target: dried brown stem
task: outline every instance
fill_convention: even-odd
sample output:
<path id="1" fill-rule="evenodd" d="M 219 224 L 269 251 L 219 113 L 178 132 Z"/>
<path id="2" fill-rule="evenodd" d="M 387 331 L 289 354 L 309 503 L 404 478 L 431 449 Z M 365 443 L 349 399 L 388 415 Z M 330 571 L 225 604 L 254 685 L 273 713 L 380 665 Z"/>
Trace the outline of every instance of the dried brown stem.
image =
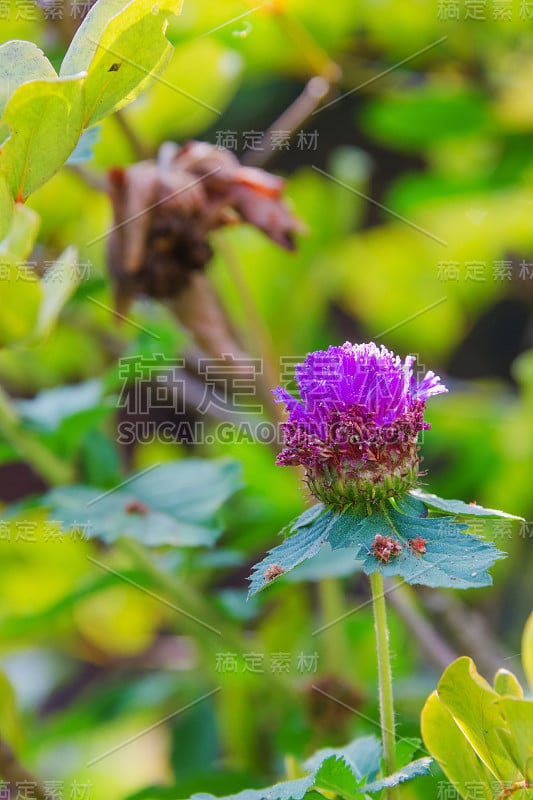
<path id="1" fill-rule="evenodd" d="M 306 84 L 302 92 L 294 101 L 267 130 L 264 134 L 260 146 L 257 150 L 249 150 L 242 156 L 242 164 L 259 167 L 267 163 L 276 151 L 273 146 L 273 131 L 280 131 L 287 132 L 288 140 L 292 138 L 298 130 L 302 129 L 313 113 L 331 92 L 332 85 L 325 77 L 314 76 Z"/>
<path id="2" fill-rule="evenodd" d="M 208 354 L 214 358 L 220 358 L 226 355 L 231 355 L 237 358 L 245 358 L 246 355 L 233 334 L 227 318 L 208 276 L 201 272 L 191 273 L 189 284 L 181 293 L 166 301 L 169 308 L 184 327 L 192 333 L 197 344 Z"/>

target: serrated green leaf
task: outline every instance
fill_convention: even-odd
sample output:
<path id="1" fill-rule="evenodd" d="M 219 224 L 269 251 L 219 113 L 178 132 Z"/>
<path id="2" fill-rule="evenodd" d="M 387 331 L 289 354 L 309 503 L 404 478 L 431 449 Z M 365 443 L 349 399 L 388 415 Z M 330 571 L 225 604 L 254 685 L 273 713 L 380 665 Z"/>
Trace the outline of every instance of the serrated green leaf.
<path id="1" fill-rule="evenodd" d="M 381 791 L 385 789 L 393 787 L 428 773 L 433 759 L 429 757 L 423 757 L 406 765 L 401 769 L 383 779 L 364 785 L 364 791 L 373 794 Z"/>
<path id="2" fill-rule="evenodd" d="M 282 572 L 288 572 L 299 564 L 316 555 L 328 538 L 329 531 L 336 520 L 336 515 L 329 511 L 313 519 L 309 508 L 302 516 L 306 515 L 306 519 L 312 518 L 311 524 L 302 525 L 300 516 L 289 529 L 298 531 L 287 537 L 283 543 L 270 550 L 267 557 L 253 567 L 253 571 L 249 579 L 250 583 L 249 596 L 253 595 L 275 580 L 275 578 L 269 578 L 269 567 L 281 567 Z"/>
<path id="3" fill-rule="evenodd" d="M 309 770 L 310 774 L 302 778 L 278 783 L 272 786 L 256 790 L 247 790 L 218 800 L 299 800 L 309 793 L 314 794 L 313 788 L 334 792 L 347 800 L 365 791 L 364 780 L 369 774 L 374 775 L 379 767 L 381 748 L 379 741 L 373 736 L 356 739 L 347 746 L 339 749 L 327 748 L 318 751 L 305 762 L 304 769 Z M 214 800 L 213 794 L 194 794 L 192 800 Z"/>
<path id="4" fill-rule="evenodd" d="M 388 577 L 399 576 L 409 583 L 438 587 L 466 588 L 490 585 L 491 578 L 487 571 L 502 554 L 495 546 L 474 535 L 465 534 L 467 526 L 456 522 L 453 516 L 426 518 L 399 512 L 391 504 L 367 516 L 357 513 L 350 508 L 341 513 L 325 509 L 320 505 L 309 509 L 288 527 L 289 535 L 282 544 L 272 549 L 265 559 L 254 566 L 250 581 L 250 595 L 254 594 L 278 577 L 317 554 L 327 541 L 333 549 L 352 549 L 354 571 L 361 567 L 354 559 L 361 559 L 364 571 L 369 575 L 378 570 Z M 378 560 L 372 549 L 377 535 L 391 537 L 401 544 L 401 552 L 387 561 Z M 425 552 L 419 552 L 411 546 L 412 539 L 424 539 Z"/>
<path id="5" fill-rule="evenodd" d="M 474 535 L 465 534 L 466 526 L 456 522 L 453 517 L 428 518 L 409 517 L 392 509 L 384 515 L 375 513 L 364 519 L 352 533 L 353 543 L 360 546 L 364 560 L 364 569 L 369 575 L 378 570 L 388 577 L 399 576 L 409 583 L 437 587 L 469 588 L 490 585 L 492 580 L 488 570 L 502 554 L 495 546 Z M 391 537 L 401 542 L 402 552 L 387 563 L 380 562 L 373 554 L 372 547 L 377 534 Z M 425 553 L 413 552 L 409 542 L 417 537 L 425 540 Z"/>
<path id="6" fill-rule="evenodd" d="M 401 497 L 392 499 L 393 505 L 401 512 L 410 516 L 427 517 L 428 515 L 428 507 L 420 500 L 411 494 L 407 493 Z"/>
<path id="7" fill-rule="evenodd" d="M 307 526 L 319 517 L 326 509 L 323 503 L 317 503 L 308 508 L 292 523 L 287 527 L 294 531 Z"/>
<path id="8" fill-rule="evenodd" d="M 77 251 L 75 247 L 68 247 L 47 271 L 41 282 L 43 295 L 34 334 L 36 340 L 43 339 L 49 334 L 57 320 L 62 308 L 76 288 L 79 282 L 79 274 L 77 268 Z"/>
<path id="9" fill-rule="evenodd" d="M 430 508 L 446 512 L 455 516 L 468 517 L 503 518 L 517 520 L 522 520 L 522 517 L 514 515 L 498 510 L 483 507 L 474 503 L 468 503 L 458 500 L 450 500 L 438 497 L 437 495 L 424 492 L 419 489 L 414 489 L 409 493 L 415 498 L 419 499 Z"/>
<path id="10" fill-rule="evenodd" d="M 172 545 L 177 546 L 211 546 L 222 531 L 217 514 L 221 506 L 241 485 L 239 465 L 228 460 L 212 461 L 189 459 L 185 461 L 170 462 L 132 476 L 115 489 L 104 491 L 86 486 L 68 486 L 52 490 L 42 498 L 41 504 L 50 508 L 52 517 L 66 528 L 82 527 L 89 536 L 96 536 L 110 543 L 121 537 L 130 537 L 148 546 Z"/>
<path id="11" fill-rule="evenodd" d="M 0 119 L 3 113 L 7 101 L 17 87 L 26 82 L 41 78 L 52 78 L 58 77 L 51 63 L 38 46 L 32 42 L 21 40 L 11 40 L 0 45 Z"/>
<path id="12" fill-rule="evenodd" d="M 501 736 L 510 737 L 510 731 L 502 711 L 502 703 L 509 698 L 501 698 L 479 674 L 472 660 L 466 656 L 454 661 L 444 672 L 439 682 L 437 690 L 439 699 L 453 717 L 473 749 L 497 780 L 511 784 L 517 777 L 517 768 L 509 757 L 507 748 L 502 744 Z"/>
<path id="13" fill-rule="evenodd" d="M 356 795 L 361 784 L 361 780 L 358 780 L 346 762 L 343 757 L 331 756 L 323 762 L 315 774 L 314 785 L 316 788 L 332 792 L 338 796 L 346 800 L 350 800 Z M 365 792 L 367 788 L 365 785 Z"/>
<path id="14" fill-rule="evenodd" d="M 311 771 L 309 775 L 295 780 L 282 782 L 266 788 L 257 790 L 245 790 L 218 800 L 301 800 L 307 793 L 317 789 L 321 792 L 331 792 L 345 800 L 351 800 L 372 793 L 379 793 L 385 788 L 395 786 L 416 777 L 427 773 L 432 759 L 425 758 L 412 762 L 383 780 L 368 782 L 368 777 L 374 779 L 380 764 L 381 748 L 379 741 L 374 737 L 364 737 L 351 742 L 347 747 L 338 749 L 326 748 L 318 751 L 304 763 L 304 768 Z M 215 800 L 212 794 L 194 794 L 192 800 Z"/>
<path id="15" fill-rule="evenodd" d="M 293 780 L 281 782 L 267 788 L 258 790 L 248 789 L 235 794 L 229 795 L 223 798 L 217 798 L 213 795 L 206 793 L 198 793 L 193 795 L 191 800 L 301 800 L 313 785 L 314 781 L 314 774 L 305 777 Z"/>
<path id="16" fill-rule="evenodd" d="M 183 546 L 203 546 L 212 544 L 218 533 L 197 525 L 175 520 L 170 516 L 153 509 L 141 512 L 137 511 L 140 499 L 135 491 L 117 490 L 111 495 L 105 497 L 105 492 L 81 485 L 75 485 L 53 490 L 42 500 L 50 509 L 50 517 L 59 522 L 65 530 L 81 529 L 88 538 L 98 537 L 109 544 L 122 537 L 132 538 L 149 547 L 162 545 Z"/>
<path id="17" fill-rule="evenodd" d="M 473 800 L 474 794 L 480 800 L 493 800 L 492 786 L 494 779 L 491 773 L 478 757 L 452 716 L 435 691 L 427 700 L 422 711 L 421 728 L 424 744 L 437 761 L 445 774 L 460 795 L 467 800 Z"/>
<path id="18" fill-rule="evenodd" d="M 413 756 L 424 749 L 423 744 L 421 739 L 413 737 L 411 738 L 403 737 L 396 741 L 396 760 L 398 767 L 403 767 L 413 760 Z"/>
<path id="19" fill-rule="evenodd" d="M 332 756 L 343 758 L 359 781 L 365 776 L 371 780 L 375 778 L 380 768 L 382 750 L 380 741 L 374 736 L 358 737 L 343 748 L 322 748 L 315 752 L 304 764 L 305 769 L 317 770 L 324 761 Z"/>
<path id="20" fill-rule="evenodd" d="M 284 579 L 290 582 L 319 581 L 325 578 L 343 578 L 354 574 L 362 569 L 362 562 L 353 559 L 353 552 L 349 549 L 343 549 L 333 550 L 327 541 L 316 555 L 296 566 Z"/>
<path id="21" fill-rule="evenodd" d="M 84 127 L 92 125 L 107 115 L 129 103 L 164 69 L 170 59 L 173 49 L 164 34 L 169 16 L 180 13 L 182 0 L 132 0 L 126 6 L 118 0 L 100 0 L 93 7 L 79 28 L 65 56 L 60 71 L 61 76 L 71 75 L 83 71 L 88 72 L 85 96 Z"/>
<path id="22" fill-rule="evenodd" d="M 63 164 L 73 150 L 81 134 L 83 117 L 83 75 L 65 79 L 47 79 L 30 81 L 19 86 L 7 101 L 2 122 L 9 127 L 9 135 L 0 148 L 0 169 L 6 176 L 8 185 L 15 200 L 22 201 L 32 192 L 52 177 Z"/>

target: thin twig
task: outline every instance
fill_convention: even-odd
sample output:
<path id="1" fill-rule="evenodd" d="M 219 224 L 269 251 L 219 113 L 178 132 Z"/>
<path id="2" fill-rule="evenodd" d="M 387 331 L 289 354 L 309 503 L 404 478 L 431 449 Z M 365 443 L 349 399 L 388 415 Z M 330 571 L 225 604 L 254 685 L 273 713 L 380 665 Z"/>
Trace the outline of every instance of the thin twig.
<path id="1" fill-rule="evenodd" d="M 318 107 L 330 94 L 333 85 L 323 77 L 314 76 L 306 84 L 302 92 L 284 112 L 272 123 L 264 134 L 258 148 L 253 150 L 248 150 L 241 158 L 242 163 L 251 166 L 264 166 L 276 151 L 273 145 L 274 140 L 273 133 L 282 131 L 285 135 L 288 143 L 294 136 L 296 132 L 302 129 Z"/>
<path id="2" fill-rule="evenodd" d="M 125 116 L 122 110 L 115 111 L 115 119 L 120 128 L 127 139 L 134 152 L 136 160 L 144 160 L 154 156 L 153 155 L 140 139 Z"/>

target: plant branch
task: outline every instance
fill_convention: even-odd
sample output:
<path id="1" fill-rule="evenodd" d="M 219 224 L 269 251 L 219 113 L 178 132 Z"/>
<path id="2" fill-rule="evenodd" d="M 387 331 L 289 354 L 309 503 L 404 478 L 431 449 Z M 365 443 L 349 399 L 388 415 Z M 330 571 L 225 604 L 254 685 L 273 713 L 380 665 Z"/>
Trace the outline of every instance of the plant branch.
<path id="1" fill-rule="evenodd" d="M 284 112 L 271 124 L 263 136 L 260 145 L 257 149 L 247 151 L 241 158 L 243 164 L 258 167 L 263 167 L 277 151 L 273 146 L 274 139 L 273 135 L 276 130 L 287 134 L 287 140 L 291 139 L 297 131 L 303 127 L 321 103 L 327 98 L 331 91 L 331 84 L 325 77 L 315 76 L 306 83 L 302 92 Z"/>
<path id="2" fill-rule="evenodd" d="M 136 133 L 125 116 L 122 110 L 115 111 L 115 120 L 129 143 L 134 153 L 136 160 L 144 160 L 153 156 L 153 153 L 150 153 Z"/>

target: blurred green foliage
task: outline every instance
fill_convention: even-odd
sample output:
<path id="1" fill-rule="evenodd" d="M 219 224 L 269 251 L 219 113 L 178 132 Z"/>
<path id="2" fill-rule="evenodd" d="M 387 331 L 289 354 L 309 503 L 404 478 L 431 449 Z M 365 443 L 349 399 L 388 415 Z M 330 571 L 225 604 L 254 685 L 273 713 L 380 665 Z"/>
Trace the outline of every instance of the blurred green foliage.
<path id="1" fill-rule="evenodd" d="M 0 626 L 2 667 L 16 691 L 17 712 L 7 678 L 0 683 L 0 725 L 21 761 L 45 781 L 91 783 L 91 797 L 184 798 L 199 790 L 222 795 L 267 784 L 282 775 L 284 753 L 305 759 L 317 748 L 376 733 L 375 649 L 365 578 L 342 571 L 332 583 L 294 579 L 245 604 L 248 565 L 277 542 L 276 534 L 307 503 L 297 472 L 274 466 L 276 448 L 248 440 L 194 445 L 151 442 L 127 448 L 117 445 L 117 402 L 122 386 L 117 360 L 130 355 L 181 357 L 191 338 L 157 302 L 138 300 L 126 324 L 115 319 L 105 253 L 106 234 L 112 223 L 110 203 L 99 182 L 109 167 L 134 163 L 139 153 L 153 155 L 163 140 L 216 139 L 233 130 L 243 156 L 246 132 L 267 130 L 317 73 L 338 81 L 338 102 L 310 116 L 305 131 L 317 131 L 316 148 L 299 146 L 297 134 L 287 150 L 275 150 L 267 168 L 287 176 L 287 196 L 308 229 L 295 254 L 282 251 L 253 228 L 237 227 L 222 232 L 209 275 L 249 354 L 263 356 L 226 252 L 232 252 L 268 337 L 272 362 L 345 340 L 376 340 L 444 375 L 451 393 L 431 402 L 427 415 L 433 427 L 423 440 L 427 490 L 504 509 L 533 520 L 533 362 L 531 332 L 533 293 L 533 92 L 533 23 L 514 10 L 512 20 L 443 20 L 437 0 L 389 0 L 328 4 L 320 0 L 271 0 L 257 5 L 239 0 L 186 0 L 181 16 L 171 20 L 168 36 L 175 48 L 166 72 L 127 108 L 100 121 L 93 156 L 80 170 L 66 165 L 31 195 L 20 220 L 32 233 L 2 253 L 0 381 L 17 401 L 17 430 L 73 468 L 78 481 L 105 492 L 136 471 L 188 458 L 231 459 L 241 463 L 245 486 L 222 509 L 224 532 L 215 549 L 195 547 L 156 551 L 148 563 L 130 551 L 59 531 L 44 511 L 24 500 L 47 490 L 44 482 L 22 467 L 13 439 L 0 441 L 4 515 L 0 530 L 2 565 Z M 470 591 L 459 599 L 490 629 L 483 646 L 507 655 L 518 672 L 521 630 L 530 611 L 533 525 L 500 521 L 489 531 L 497 546 L 510 555 L 495 568 L 495 588 Z M 391 610 L 391 632 L 400 737 L 417 737 L 423 702 L 437 684 L 438 674 L 398 612 Z M 66 5 L 57 19 L 40 7 L 11 0 L 0 23 L 0 41 L 21 38 L 38 43 L 58 71 L 79 20 Z M 77 285 L 42 322 L 42 283 L 30 279 L 24 265 L 61 263 L 73 245 L 78 253 Z M 436 797 L 443 774 L 436 770 L 401 789 L 404 800 Z M 181 608 L 176 586 L 222 636 L 191 622 L 135 584 Z M 95 559 L 132 580 L 127 584 L 95 563 Z M 11 198 L 0 182 L 0 209 Z M 316 632 L 338 616 L 340 623 Z"/>

